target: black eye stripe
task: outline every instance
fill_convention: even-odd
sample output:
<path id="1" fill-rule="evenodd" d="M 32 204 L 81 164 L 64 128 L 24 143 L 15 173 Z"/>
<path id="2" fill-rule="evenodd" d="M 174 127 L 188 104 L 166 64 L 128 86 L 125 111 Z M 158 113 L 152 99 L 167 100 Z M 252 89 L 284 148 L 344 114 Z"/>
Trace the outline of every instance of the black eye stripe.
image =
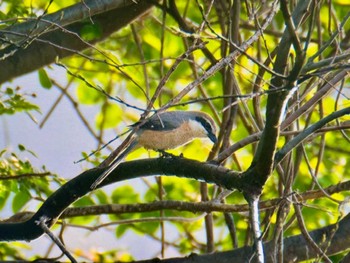
<path id="1" fill-rule="evenodd" d="M 195 120 L 201 123 L 202 125 L 208 133 L 212 133 L 213 131 L 212 132 L 212 127 L 211 125 L 205 118 L 201 117 L 195 117 Z"/>

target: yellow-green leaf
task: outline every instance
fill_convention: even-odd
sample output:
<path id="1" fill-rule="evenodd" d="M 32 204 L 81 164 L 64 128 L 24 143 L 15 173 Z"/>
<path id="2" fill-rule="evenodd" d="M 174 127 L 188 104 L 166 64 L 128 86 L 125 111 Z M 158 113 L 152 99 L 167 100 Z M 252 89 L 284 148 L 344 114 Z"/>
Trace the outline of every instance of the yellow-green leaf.
<path id="1" fill-rule="evenodd" d="M 105 110 L 105 111 L 100 112 L 97 116 L 96 121 L 97 128 L 102 128 L 106 129 L 107 128 L 112 128 L 116 126 L 121 120 L 124 113 L 120 108 L 118 105 L 114 104 L 109 104 Z"/>
<path id="2" fill-rule="evenodd" d="M 52 83 L 45 70 L 43 69 L 39 69 L 38 71 L 39 79 L 41 86 L 47 89 L 50 89 L 52 87 Z"/>

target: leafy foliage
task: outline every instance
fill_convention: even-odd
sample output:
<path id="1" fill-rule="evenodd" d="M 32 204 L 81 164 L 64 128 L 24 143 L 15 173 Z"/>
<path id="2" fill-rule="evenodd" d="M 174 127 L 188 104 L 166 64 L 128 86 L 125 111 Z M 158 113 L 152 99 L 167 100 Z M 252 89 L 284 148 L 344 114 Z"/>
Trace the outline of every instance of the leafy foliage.
<path id="1" fill-rule="evenodd" d="M 50 180 L 50 173 L 46 172 L 44 167 L 39 170 L 34 168 L 29 160 L 21 160 L 16 153 L 8 153 L 7 151 L 3 150 L 0 156 L 1 157 L 0 168 L 0 176 L 1 198 L 0 206 L 3 207 L 11 196 L 12 193 L 12 208 L 13 212 L 17 212 L 31 201 L 38 199 L 44 200 L 53 193 L 51 182 L 62 184 L 62 180 L 55 176 Z M 23 145 L 19 145 L 19 149 L 23 152 L 28 153 L 34 157 L 33 152 L 25 149 Z"/>
<path id="2" fill-rule="evenodd" d="M 38 111 L 39 107 L 32 103 L 27 100 L 26 97 L 33 96 L 35 97 L 35 94 L 21 94 L 20 92 L 20 88 L 18 87 L 14 89 L 10 87 L 5 88 L 7 89 L 1 90 L 0 91 L 0 115 L 4 115 L 5 114 L 10 115 L 23 111 L 28 112 L 34 110 Z"/>

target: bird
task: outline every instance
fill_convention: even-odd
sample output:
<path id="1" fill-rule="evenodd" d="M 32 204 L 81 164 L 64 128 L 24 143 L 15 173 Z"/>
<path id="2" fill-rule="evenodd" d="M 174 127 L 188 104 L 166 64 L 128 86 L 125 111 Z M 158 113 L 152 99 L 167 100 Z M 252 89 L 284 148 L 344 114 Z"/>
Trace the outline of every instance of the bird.
<path id="1" fill-rule="evenodd" d="M 178 110 L 176 111 L 167 111 L 154 114 L 149 118 L 131 125 L 131 127 L 136 129 L 133 139 L 127 148 L 113 160 L 106 171 L 101 174 L 95 182 L 91 185 L 91 189 L 95 189 L 119 164 L 126 155 L 133 150 L 142 147 L 146 149 L 158 151 L 164 153 L 165 150 L 174 149 L 188 143 L 197 138 L 209 138 L 213 143 L 217 143 L 216 132 L 216 128 L 215 123 L 209 115 L 205 113 L 197 111 L 184 111 Z"/>

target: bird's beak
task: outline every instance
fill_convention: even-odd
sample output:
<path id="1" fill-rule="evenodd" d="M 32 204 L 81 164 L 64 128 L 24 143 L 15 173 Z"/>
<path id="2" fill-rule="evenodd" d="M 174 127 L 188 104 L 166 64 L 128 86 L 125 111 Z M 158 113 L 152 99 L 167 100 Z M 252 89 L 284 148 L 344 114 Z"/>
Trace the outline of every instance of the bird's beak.
<path id="1" fill-rule="evenodd" d="M 214 143 L 218 142 L 217 141 L 216 135 L 213 133 L 209 133 L 208 136 L 210 140 Z"/>

